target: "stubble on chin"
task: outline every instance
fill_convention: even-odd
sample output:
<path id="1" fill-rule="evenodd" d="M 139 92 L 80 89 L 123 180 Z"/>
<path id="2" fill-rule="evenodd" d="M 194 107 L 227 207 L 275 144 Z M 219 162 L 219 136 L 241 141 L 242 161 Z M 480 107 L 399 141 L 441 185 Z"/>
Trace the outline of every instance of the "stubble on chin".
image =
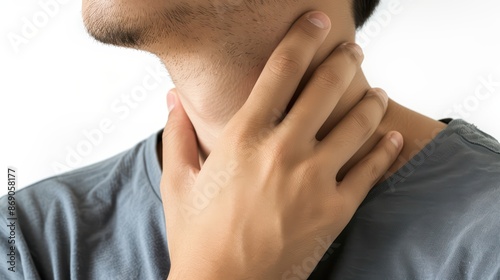
<path id="1" fill-rule="evenodd" d="M 180 42 L 189 40 L 191 36 L 195 36 L 199 33 L 194 32 L 194 26 L 199 25 L 200 11 L 197 7 L 193 7 L 187 2 L 182 2 L 171 7 L 155 8 L 146 4 L 140 5 L 134 5 L 133 0 L 83 0 L 82 9 L 82 15 L 84 24 L 87 31 L 91 36 L 102 43 L 140 49 L 144 49 L 159 42 L 169 40 L 173 42 Z M 200 30 L 199 26 L 195 29 Z"/>
<path id="2" fill-rule="evenodd" d="M 256 0 L 230 2 L 232 6 L 219 6 L 227 1 L 215 0 L 209 0 L 196 4 L 188 0 L 166 1 L 157 6 L 148 4 L 149 0 L 140 0 L 145 2 L 134 2 L 139 0 L 83 0 L 82 9 L 83 20 L 88 33 L 94 38 L 102 43 L 148 51 L 160 57 L 171 66 L 178 66 L 185 69 L 186 57 L 191 59 L 195 58 L 199 63 L 204 64 L 201 69 L 217 70 L 215 66 L 230 65 L 249 71 L 262 64 L 263 59 L 268 56 L 271 48 L 279 39 L 279 20 L 271 17 L 275 12 L 286 13 L 291 8 L 287 7 L 284 12 L 268 3 L 263 4 Z M 190 65 L 190 69 L 195 66 Z"/>
<path id="3" fill-rule="evenodd" d="M 139 26 L 137 20 L 133 25 L 134 20 L 124 11 L 120 10 L 120 5 L 118 4 L 107 2 L 107 5 L 103 5 L 101 1 L 95 0 L 83 0 L 82 9 L 82 16 L 85 27 L 90 36 L 91 36 L 98 41 L 107 44 L 135 48 L 142 44 L 144 30 Z"/>

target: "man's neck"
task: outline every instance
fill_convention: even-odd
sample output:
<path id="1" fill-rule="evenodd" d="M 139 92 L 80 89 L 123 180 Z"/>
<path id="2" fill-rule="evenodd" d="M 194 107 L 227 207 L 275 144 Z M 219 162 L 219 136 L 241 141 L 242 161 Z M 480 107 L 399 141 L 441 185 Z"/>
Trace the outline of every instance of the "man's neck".
<path id="1" fill-rule="evenodd" d="M 244 103 L 249 95 L 267 60 L 280 41 L 295 18 L 304 12 L 297 11 L 297 15 L 290 15 L 289 21 L 285 20 L 272 34 L 265 35 L 267 39 L 260 38 L 242 43 L 238 40 L 249 40 L 244 37 L 240 38 L 222 37 L 216 40 L 205 40 L 203 44 L 191 45 L 191 47 L 171 49 L 164 52 L 158 50 L 154 51 L 167 67 L 176 86 L 179 97 L 196 131 L 201 155 L 201 163 L 209 155 L 225 125 Z M 343 168 L 337 178 L 342 178 L 346 171 L 367 154 L 386 133 L 393 129 L 402 133 L 405 143 L 399 158 L 389 170 L 389 174 L 394 172 L 403 165 L 437 134 L 445 125 L 406 108 L 390 100 L 386 115 L 374 134 Z M 347 41 L 354 41 L 354 28 L 344 20 L 341 15 L 347 12 L 337 9 L 333 6 L 326 9 L 336 30 L 331 32 L 315 56 L 296 93 L 295 98 L 314 71 L 340 43 Z M 370 87 L 361 69 L 358 73 L 334 110 L 317 135 L 320 139 L 335 127 L 335 126 L 361 99 Z M 309 7 L 303 11 L 325 8 L 326 7 Z M 236 45 L 241 49 L 233 50 Z M 245 45 L 252 46 L 244 50 Z M 255 32 L 256 37 L 261 36 Z"/>
<path id="2" fill-rule="evenodd" d="M 248 94 L 240 94 L 244 92 L 250 92 L 263 66 L 261 66 L 247 73 L 238 80 L 231 79 L 235 72 L 221 73 L 211 73 L 207 76 L 199 74 L 198 76 L 177 85 L 179 96 L 196 131 L 198 139 L 202 164 L 210 153 L 226 123 L 237 111 L 245 101 Z M 427 117 L 402 106 L 390 99 L 386 114 L 375 132 L 351 159 L 338 174 L 337 178 L 341 179 L 350 168 L 367 154 L 387 132 L 394 130 L 398 131 L 404 136 L 404 147 L 400 155 L 388 171 L 381 181 L 385 179 L 405 164 L 439 133 L 447 125 Z M 333 112 L 318 133 L 318 139 L 324 137 L 363 97 L 365 93 L 370 87 L 360 69 L 357 75 Z M 161 147 L 159 147 L 159 156 L 161 156 Z M 305 77 L 310 76 L 311 70 Z M 336 157 L 332 155 L 332 161 Z"/>

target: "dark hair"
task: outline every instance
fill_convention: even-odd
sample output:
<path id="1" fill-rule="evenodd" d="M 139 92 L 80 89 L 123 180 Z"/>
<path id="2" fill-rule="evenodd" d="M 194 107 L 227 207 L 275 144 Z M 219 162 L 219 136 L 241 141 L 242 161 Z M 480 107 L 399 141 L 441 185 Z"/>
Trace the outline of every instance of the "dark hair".
<path id="1" fill-rule="evenodd" d="M 353 0 L 353 12 L 356 28 L 359 28 L 363 26 L 363 25 L 372 14 L 375 9 L 379 3 L 381 1 L 379 0 Z"/>

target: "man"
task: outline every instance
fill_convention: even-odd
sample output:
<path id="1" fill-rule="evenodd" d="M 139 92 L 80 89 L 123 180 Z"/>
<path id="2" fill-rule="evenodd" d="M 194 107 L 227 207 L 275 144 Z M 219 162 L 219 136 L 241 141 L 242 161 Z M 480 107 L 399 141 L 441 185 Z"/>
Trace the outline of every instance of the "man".
<path id="1" fill-rule="evenodd" d="M 387 178 L 373 189 L 349 225 L 311 276 L 312 279 L 441 279 L 495 279 L 499 278 L 500 240 L 498 235 L 500 187 L 500 147 L 497 141 L 462 120 L 434 121 L 390 101 L 386 116 L 377 131 L 338 176 L 341 180 L 347 170 L 370 150 L 387 131 L 396 130 L 403 134 L 406 143 L 400 158 L 389 170 Z M 178 95 L 195 129 L 203 158 L 209 154 L 225 124 L 244 103 L 267 59 L 293 21 L 304 12 L 312 9 L 325 11 L 332 21 L 333 30 L 314 59 L 306 79 L 319 64 L 340 42 L 353 41 L 355 28 L 363 23 L 376 5 L 374 1 L 319 1 L 183 1 L 89 1 L 83 3 L 84 20 L 91 35 L 103 42 L 146 50 L 158 55 L 167 67 L 177 88 Z M 162 226 L 162 214 L 148 204 L 148 211 L 136 213 L 136 219 L 129 219 L 130 212 L 106 215 L 130 200 L 152 201 L 142 192 L 118 195 L 123 186 L 131 183 L 149 185 L 159 197 L 157 186 L 161 171 L 150 158 L 155 144 L 158 156 L 162 146 L 152 137 L 129 152 L 85 169 L 38 183 L 38 187 L 58 184 L 66 186 L 78 184 L 94 186 L 61 193 L 46 189 L 45 196 L 57 196 L 67 203 L 56 203 L 50 208 L 34 199 L 25 214 L 42 228 L 25 225 L 24 232 L 33 232 L 33 239 L 25 238 L 32 253 L 23 255 L 27 266 L 36 267 L 44 275 L 68 274 L 73 261 L 81 259 L 79 251 L 94 252 L 95 258 L 88 256 L 90 265 L 114 264 L 108 255 L 98 254 L 99 250 L 112 250 L 128 243 L 126 235 L 110 240 L 109 236 L 116 234 L 112 225 L 124 225 L 124 230 L 148 231 L 141 220 L 156 221 L 158 229 Z M 348 90 L 317 136 L 321 140 L 362 97 L 370 86 L 359 70 Z M 73 227 L 81 236 L 87 234 L 87 248 L 83 249 L 75 236 L 62 231 L 50 234 L 58 241 L 34 242 L 37 232 L 67 224 L 72 228 L 70 219 L 47 219 L 53 211 L 70 211 L 84 222 Z M 132 267 L 136 260 L 143 272 L 158 275 L 151 269 L 161 266 L 159 259 L 168 250 L 163 242 L 153 251 L 138 250 L 134 260 L 128 259 L 130 278 L 140 277 L 137 267 Z M 303 278 L 305 264 L 297 264 L 288 275 L 289 279 Z M 162 232 L 147 232 L 150 236 L 144 244 L 164 239 Z M 144 176 L 130 176 L 138 171 L 144 171 Z M 136 161 L 145 157 L 150 159 L 144 164 Z M 108 270 L 124 269 L 109 265 Z M 40 263 L 59 264 L 38 267 Z M 99 181 L 109 187 L 100 189 Z M 81 267 L 82 276 L 89 267 Z M 46 204 L 52 200 L 39 198 Z M 47 256 L 43 252 L 57 252 Z M 156 209 L 162 204 L 156 200 Z M 47 212 L 39 213 L 45 207 Z"/>

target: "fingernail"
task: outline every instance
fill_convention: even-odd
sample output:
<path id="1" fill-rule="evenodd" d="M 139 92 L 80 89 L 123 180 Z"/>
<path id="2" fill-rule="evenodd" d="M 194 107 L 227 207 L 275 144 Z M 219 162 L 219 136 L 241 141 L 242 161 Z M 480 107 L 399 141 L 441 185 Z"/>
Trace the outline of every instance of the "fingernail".
<path id="1" fill-rule="evenodd" d="M 351 43 L 347 42 L 342 45 L 353 48 L 357 53 L 359 56 L 363 56 L 363 51 L 361 47 L 357 44 L 355 43 Z"/>
<path id="2" fill-rule="evenodd" d="M 402 144 L 402 140 L 401 136 L 397 133 L 394 133 L 394 132 L 390 134 L 389 139 L 395 146 L 395 147 L 399 148 Z"/>
<path id="3" fill-rule="evenodd" d="M 326 29 L 329 27 L 330 23 L 329 19 L 325 14 L 318 12 L 312 12 L 307 16 L 307 20 L 316 26 L 321 29 Z"/>
<path id="4" fill-rule="evenodd" d="M 167 106 L 169 113 L 172 111 L 176 104 L 176 98 L 175 94 L 172 89 L 167 95 Z"/>

